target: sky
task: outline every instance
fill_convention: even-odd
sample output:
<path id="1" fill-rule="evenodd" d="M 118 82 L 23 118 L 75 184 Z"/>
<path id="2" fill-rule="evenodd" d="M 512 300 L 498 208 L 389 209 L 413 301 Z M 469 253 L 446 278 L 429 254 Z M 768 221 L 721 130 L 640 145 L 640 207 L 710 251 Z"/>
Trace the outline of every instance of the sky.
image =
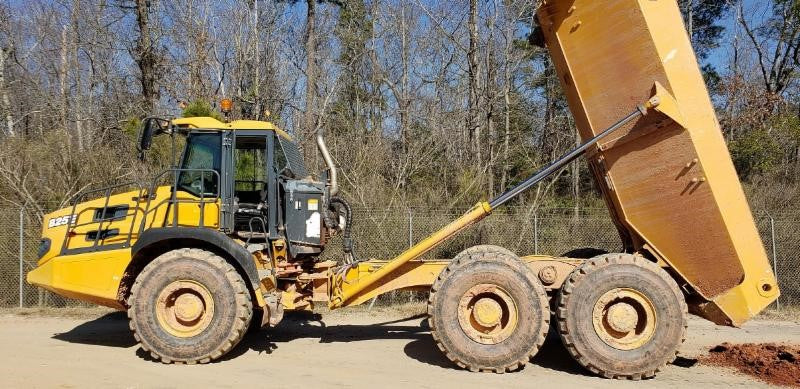
<path id="1" fill-rule="evenodd" d="M 726 71 L 726 64 L 731 54 L 734 38 L 738 29 L 740 35 L 740 39 L 747 39 L 740 30 L 736 17 L 735 4 L 730 11 L 725 15 L 720 24 L 725 28 L 719 47 L 710 52 L 707 62 L 716 68 L 718 72 L 723 73 Z M 767 6 L 770 2 L 762 0 L 741 0 L 746 15 L 753 19 L 755 25 L 766 16 Z M 30 6 L 30 0 L 5 0 L 10 4 L 12 9 L 28 6 Z M 289 12 L 305 13 L 304 4 L 298 4 L 290 8 Z M 39 0 L 45 3 L 51 2 L 55 0 Z M 719 0 L 722 1 L 735 1 L 733 0 Z M 422 3 L 429 3 L 426 0 Z"/>
<path id="2" fill-rule="evenodd" d="M 726 28 L 719 43 L 719 47 L 711 51 L 707 60 L 719 72 L 723 74 L 727 71 L 727 64 L 732 54 L 732 49 L 737 32 L 741 43 L 747 37 L 739 26 L 737 19 L 737 14 L 735 5 L 721 21 L 720 25 Z M 769 2 L 761 0 L 742 0 L 742 4 L 745 14 L 754 24 L 758 24 L 767 18 L 768 6 Z"/>

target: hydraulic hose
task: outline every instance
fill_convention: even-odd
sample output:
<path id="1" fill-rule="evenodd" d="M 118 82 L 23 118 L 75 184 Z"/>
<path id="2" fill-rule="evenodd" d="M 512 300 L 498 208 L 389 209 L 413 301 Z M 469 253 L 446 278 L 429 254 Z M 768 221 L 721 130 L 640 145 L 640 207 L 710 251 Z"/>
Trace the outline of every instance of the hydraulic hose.
<path id="1" fill-rule="evenodd" d="M 343 246 L 344 255 L 353 261 L 355 260 L 355 255 L 353 247 L 353 242 L 351 237 L 352 219 L 353 212 L 349 203 L 343 198 L 336 196 L 331 196 L 329 203 L 329 207 L 333 208 L 335 204 L 339 204 L 344 210 L 346 214 L 345 217 L 345 225 L 342 232 Z"/>

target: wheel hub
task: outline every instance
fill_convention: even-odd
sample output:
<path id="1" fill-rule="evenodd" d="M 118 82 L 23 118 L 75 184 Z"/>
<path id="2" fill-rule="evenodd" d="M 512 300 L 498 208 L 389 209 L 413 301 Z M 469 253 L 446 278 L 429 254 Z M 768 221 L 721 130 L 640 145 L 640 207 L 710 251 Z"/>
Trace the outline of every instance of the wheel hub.
<path id="1" fill-rule="evenodd" d="M 458 315 L 459 324 L 466 335 L 474 341 L 483 344 L 497 344 L 508 338 L 515 330 L 518 320 L 518 313 L 516 304 L 510 294 L 497 285 L 489 284 L 480 284 L 472 287 L 464 293 L 459 302 Z"/>
<path id="2" fill-rule="evenodd" d="M 502 316 L 502 308 L 498 302 L 490 298 L 480 298 L 475 304 L 473 308 L 473 317 L 482 327 L 493 327 L 500 323 Z"/>
<path id="3" fill-rule="evenodd" d="M 619 302 L 614 304 L 608 309 L 607 318 L 608 323 L 612 329 L 618 332 L 626 333 L 634 330 L 638 321 L 638 314 L 633 306 L 624 302 Z"/>
<path id="4" fill-rule="evenodd" d="M 211 294 L 206 287 L 197 282 L 189 280 L 178 280 L 171 283 L 164 288 L 159 295 L 156 302 L 156 316 L 161 328 L 173 336 L 185 338 L 197 335 L 208 327 L 214 314 L 214 302 Z"/>
<path id="5" fill-rule="evenodd" d="M 203 301 L 197 296 L 190 293 L 184 293 L 175 298 L 175 315 L 179 320 L 187 322 L 197 320 L 203 312 Z"/>
<path id="6" fill-rule="evenodd" d="M 615 288 L 602 295 L 595 304 L 592 316 L 593 324 L 596 334 L 609 346 L 622 350 L 631 350 L 642 346 L 650 340 L 655 332 L 657 318 L 654 306 L 648 297 L 636 290 L 628 288 Z"/>

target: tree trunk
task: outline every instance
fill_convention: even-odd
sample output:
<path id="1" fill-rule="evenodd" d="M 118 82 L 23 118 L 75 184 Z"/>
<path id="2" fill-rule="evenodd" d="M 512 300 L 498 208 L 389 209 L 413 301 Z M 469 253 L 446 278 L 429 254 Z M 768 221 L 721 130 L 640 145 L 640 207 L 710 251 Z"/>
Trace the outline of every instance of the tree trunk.
<path id="1" fill-rule="evenodd" d="M 62 26 L 61 37 L 60 60 L 59 75 L 60 109 L 62 129 L 65 134 L 69 134 L 68 127 L 68 103 L 67 88 L 68 66 L 68 51 L 67 26 Z"/>
<path id="2" fill-rule="evenodd" d="M 5 81 L 5 60 L 7 55 L 10 55 L 12 49 L 6 49 L 0 48 L 0 91 L 2 94 L 2 99 L 3 109 L 5 112 L 6 129 L 7 135 L 12 137 L 16 135 L 9 96 Z"/>
<path id="3" fill-rule="evenodd" d="M 380 95 L 381 81 L 378 71 L 372 70 L 370 73 L 370 127 L 372 134 L 382 134 L 383 123 L 381 115 L 382 110 L 381 97 Z M 376 32 L 378 28 L 377 22 L 381 11 L 381 6 L 380 1 L 371 1 L 371 43 L 377 40 Z M 378 63 L 377 56 L 374 45 L 370 45 L 369 54 L 372 64 Z M 368 138 L 364 136 L 365 142 Z"/>
<path id="4" fill-rule="evenodd" d="M 509 64 L 506 64 L 505 77 L 505 84 L 503 93 L 504 101 L 504 117 L 503 162 L 503 169 L 502 171 L 500 187 L 502 191 L 506 188 L 508 180 L 508 175 L 510 168 L 509 160 L 510 128 L 510 85 L 509 87 L 510 79 L 510 71 L 508 68 Z"/>
<path id="5" fill-rule="evenodd" d="M 738 98 L 739 76 L 740 51 L 739 42 L 739 24 L 735 22 L 734 26 L 733 49 L 732 66 L 731 64 L 732 71 L 728 81 L 729 85 L 727 93 L 728 99 L 726 110 L 726 116 L 729 121 L 734 117 L 734 111 L 736 104 L 736 99 Z M 730 144 L 735 138 L 736 134 L 736 125 L 727 125 L 727 140 Z M 742 16 L 741 0 L 739 0 L 736 7 L 736 15 L 735 20 L 739 20 Z"/>
<path id="6" fill-rule="evenodd" d="M 574 200 L 574 216 L 576 220 L 579 216 L 580 202 L 580 162 L 576 161 L 572 163 L 572 189 Z M 570 128 L 574 130 L 575 138 L 575 143 L 576 147 L 581 146 L 581 138 L 579 133 L 576 128 Z"/>
<path id="7" fill-rule="evenodd" d="M 203 101 L 210 98 L 207 86 L 208 74 L 206 71 L 210 62 L 208 57 L 209 47 L 209 24 L 210 6 L 208 0 L 201 3 L 204 9 L 198 9 L 202 6 L 194 7 L 189 7 L 185 15 L 186 19 L 185 23 L 189 28 L 189 38 L 188 47 L 190 48 L 189 63 L 189 94 L 191 99 L 195 101 Z"/>
<path id="8" fill-rule="evenodd" d="M 70 55 L 72 63 L 71 67 L 74 71 L 75 87 L 75 91 L 73 95 L 73 111 L 75 118 L 75 132 L 77 147 L 79 151 L 84 151 L 84 130 L 82 121 L 83 117 L 82 112 L 83 108 L 82 84 L 80 64 L 78 56 L 80 44 L 79 37 L 79 22 L 80 8 L 81 4 L 80 0 L 73 1 L 73 7 L 71 16 L 72 40 L 72 44 L 70 48 Z"/>
<path id="9" fill-rule="evenodd" d="M 402 65 L 400 111 L 401 139 L 402 150 L 405 155 L 407 148 L 408 124 L 408 110 L 409 106 L 408 87 L 408 53 L 407 30 L 406 22 L 405 5 L 401 3 L 401 57 Z"/>
<path id="10" fill-rule="evenodd" d="M 136 17 L 139 35 L 136 42 L 136 51 L 135 60 L 140 72 L 140 81 L 142 92 L 142 103 L 144 111 L 150 113 L 153 109 L 158 96 L 158 92 L 156 88 L 156 60 L 155 49 L 151 37 L 149 16 L 151 4 L 149 0 L 136 0 Z"/>
<path id="11" fill-rule="evenodd" d="M 494 109 L 495 111 L 494 102 L 495 104 L 494 94 L 497 89 L 496 76 L 496 64 L 493 43 L 494 39 L 495 23 L 497 14 L 494 13 L 488 16 L 488 22 L 486 26 L 488 31 L 488 35 L 486 39 L 485 56 L 485 79 L 483 93 L 484 111 L 487 133 L 489 141 L 488 154 L 487 158 L 488 186 L 490 195 L 494 196 L 495 189 L 496 156 L 497 132 L 495 126 Z"/>
<path id="12" fill-rule="evenodd" d="M 253 75 L 252 75 L 254 102 L 253 115 L 256 120 L 262 119 L 267 120 L 268 118 L 263 117 L 266 107 L 262 103 L 262 98 L 260 92 L 261 76 L 260 78 L 261 62 L 261 55 L 259 43 L 260 42 L 259 35 L 259 17 L 258 1 L 252 1 L 252 15 L 251 19 L 253 24 L 251 29 L 253 49 Z"/>
<path id="13" fill-rule="evenodd" d="M 306 107 L 304 115 L 304 130 L 309 138 L 316 128 L 316 122 L 314 113 L 316 102 L 316 84 L 317 80 L 316 51 L 317 50 L 315 21 L 316 17 L 316 0 L 307 0 L 306 36 L 305 37 L 306 62 Z"/>
<path id="14" fill-rule="evenodd" d="M 514 24 L 509 15 L 506 15 L 506 34 L 505 32 L 506 42 L 504 52 L 504 67 L 503 94 L 504 108 L 503 117 L 504 123 L 503 146 L 503 165 L 500 186 L 501 190 L 505 190 L 508 180 L 508 176 L 510 168 L 509 159 L 510 131 L 511 133 L 510 116 L 511 108 L 510 95 L 512 76 L 511 66 L 512 60 L 511 55 L 513 48 L 513 36 Z"/>
<path id="15" fill-rule="evenodd" d="M 481 141 L 480 126 L 478 123 L 478 62 L 477 58 L 478 50 L 477 11 L 477 0 L 470 0 L 469 7 L 469 19 L 468 23 L 469 35 L 469 49 L 467 54 L 468 64 L 468 84 L 469 89 L 468 112 L 468 129 L 473 151 L 475 154 L 476 160 L 479 165 L 482 163 L 481 150 Z"/>

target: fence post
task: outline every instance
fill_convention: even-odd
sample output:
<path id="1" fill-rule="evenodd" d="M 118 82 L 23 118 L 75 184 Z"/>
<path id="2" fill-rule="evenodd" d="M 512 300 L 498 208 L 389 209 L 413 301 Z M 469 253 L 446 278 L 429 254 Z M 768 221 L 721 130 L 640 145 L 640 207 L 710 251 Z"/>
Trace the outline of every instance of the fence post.
<path id="1" fill-rule="evenodd" d="M 770 220 L 771 238 L 772 249 L 773 265 L 773 270 L 775 274 L 776 282 L 778 279 L 777 256 L 776 239 L 775 235 L 774 218 L 768 214 L 769 222 Z M 776 309 L 780 311 L 780 304 L 779 297 L 776 301 Z"/>
<path id="2" fill-rule="evenodd" d="M 413 216 L 411 208 L 408 208 L 408 242 L 409 248 L 413 247 L 414 242 L 413 241 L 413 224 L 412 222 Z"/>
<path id="3" fill-rule="evenodd" d="M 535 209 L 534 212 L 534 254 L 538 256 L 539 251 L 538 246 L 538 210 Z"/>
<path id="4" fill-rule="evenodd" d="M 23 302 L 24 298 L 23 293 L 23 274 L 24 270 L 23 266 L 24 246 L 24 206 L 20 208 L 19 215 L 19 275 L 18 279 L 19 287 L 19 308 L 23 308 Z"/>

